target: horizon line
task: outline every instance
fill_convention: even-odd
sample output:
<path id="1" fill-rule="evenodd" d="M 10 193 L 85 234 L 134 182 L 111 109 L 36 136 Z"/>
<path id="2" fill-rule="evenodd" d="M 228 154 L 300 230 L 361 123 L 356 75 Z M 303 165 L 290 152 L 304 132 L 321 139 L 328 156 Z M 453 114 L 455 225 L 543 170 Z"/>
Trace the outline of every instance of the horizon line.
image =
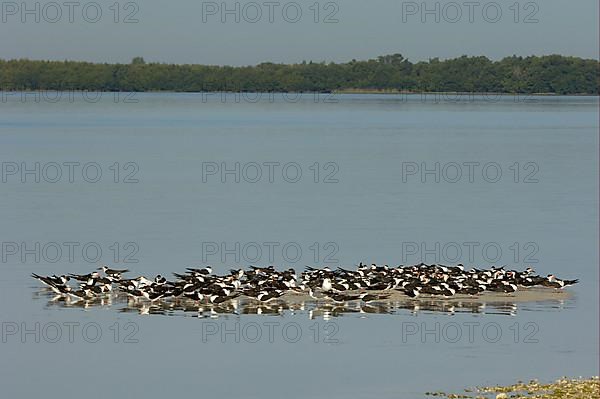
<path id="1" fill-rule="evenodd" d="M 139 55 L 133 56 L 128 63 L 123 62 L 93 61 L 70 59 L 38 59 L 25 57 L 17 58 L 0 58 L 0 62 L 22 61 L 43 62 L 82 63 L 105 65 L 131 65 L 134 59 L 139 58 L 144 59 L 143 65 L 176 65 L 180 66 L 191 65 L 198 65 L 214 67 L 230 67 L 234 68 L 253 67 L 259 66 L 264 64 L 283 65 L 323 64 L 327 65 L 332 64 L 348 64 L 354 62 L 362 62 L 377 61 L 377 58 L 382 57 L 398 55 L 403 55 L 400 53 L 389 53 L 376 56 L 375 58 L 361 59 L 352 58 L 350 60 L 338 62 L 322 60 L 304 60 L 300 62 L 284 62 L 264 61 L 253 64 L 238 64 L 240 65 L 226 64 L 192 63 L 176 63 L 165 61 L 146 61 L 144 56 Z M 412 61 L 408 58 L 403 58 L 403 60 L 412 64 L 429 63 L 435 59 L 441 62 L 465 58 L 485 58 L 492 62 L 499 62 L 508 58 L 520 58 L 524 59 L 536 57 L 538 58 L 556 56 L 579 59 L 586 61 L 595 61 L 600 63 L 600 55 L 598 59 L 569 55 L 565 55 L 558 53 L 550 53 L 546 54 L 538 54 L 520 55 L 514 54 L 495 59 L 484 55 L 470 55 L 464 54 L 457 56 L 444 58 L 440 57 L 431 57 L 426 60 Z"/>

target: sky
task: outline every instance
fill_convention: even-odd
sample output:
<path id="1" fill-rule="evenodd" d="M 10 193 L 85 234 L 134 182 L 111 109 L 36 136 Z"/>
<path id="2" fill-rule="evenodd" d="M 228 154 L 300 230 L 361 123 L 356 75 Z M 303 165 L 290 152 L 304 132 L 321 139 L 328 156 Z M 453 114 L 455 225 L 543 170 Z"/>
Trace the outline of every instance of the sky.
<path id="1" fill-rule="evenodd" d="M 400 53 L 413 62 L 436 57 L 444 59 L 465 55 L 484 55 L 494 60 L 511 55 L 532 55 L 559 54 L 598 59 L 598 0 L 525 0 L 471 1 L 325 0 L 239 0 L 202 1 L 198 0 L 150 0 L 42 1 L 21 0 L 17 1 L 0 1 L 0 59 L 19 58 L 127 63 L 137 55 L 154 62 L 229 65 L 252 65 L 262 62 L 292 63 L 306 61 L 344 62 L 354 59 L 369 59 L 385 54 Z"/>

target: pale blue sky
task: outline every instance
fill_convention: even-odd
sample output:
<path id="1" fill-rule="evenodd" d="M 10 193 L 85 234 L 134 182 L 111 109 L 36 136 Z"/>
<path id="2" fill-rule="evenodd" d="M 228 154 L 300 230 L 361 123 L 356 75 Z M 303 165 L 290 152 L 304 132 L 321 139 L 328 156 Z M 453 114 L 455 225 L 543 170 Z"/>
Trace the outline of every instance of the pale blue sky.
<path id="1" fill-rule="evenodd" d="M 128 62 L 133 56 L 140 55 L 150 61 L 189 63 L 243 65 L 262 62 L 341 61 L 372 58 L 380 55 L 399 52 L 414 61 L 435 57 L 446 58 L 464 55 L 486 55 L 494 60 L 509 55 L 538 55 L 554 53 L 592 58 L 598 58 L 598 0 L 540 0 L 532 2 L 525 0 L 473 1 L 471 7 L 465 4 L 468 0 L 439 2 L 439 23 L 435 22 L 436 14 L 421 15 L 422 1 L 410 2 L 394 0 L 321 0 L 273 1 L 271 6 L 264 4 L 270 0 L 256 0 L 263 14 L 255 23 L 248 22 L 257 15 L 252 1 L 239 0 L 240 23 L 234 21 L 236 15 L 227 15 L 227 22 L 222 24 L 220 11 L 222 0 L 213 3 L 196 0 L 137 0 L 137 11 L 125 0 L 119 0 L 121 9 L 115 24 L 114 0 L 96 0 L 103 13 L 98 23 L 85 22 L 83 8 L 88 3 L 86 17 L 91 20 L 95 17 L 95 9 L 85 0 L 73 9 L 73 23 L 69 22 L 69 7 L 61 6 L 62 17 L 58 17 L 54 6 L 43 6 L 50 1 L 41 1 L 39 11 L 28 14 L 23 12 L 21 1 L 34 10 L 36 1 L 21 0 L 14 3 L 3 1 L 0 19 L 0 58 L 71 59 L 101 62 Z M 134 11 L 138 23 L 123 23 L 123 18 Z M 297 24 L 285 21 L 295 17 L 298 4 L 303 13 Z M 332 12 L 338 23 L 323 23 L 324 18 Z M 435 1 L 427 0 L 427 9 L 435 9 Z M 236 1 L 223 2 L 233 10 Z M 316 16 L 314 4 L 318 4 L 321 12 Z M 539 22 L 525 23 L 526 16 Z M 268 22 L 271 8 L 274 23 Z M 457 16 L 457 4 L 463 16 Z M 499 18 L 496 13 L 498 8 L 503 12 Z M 40 23 L 34 20 L 39 13 Z"/>

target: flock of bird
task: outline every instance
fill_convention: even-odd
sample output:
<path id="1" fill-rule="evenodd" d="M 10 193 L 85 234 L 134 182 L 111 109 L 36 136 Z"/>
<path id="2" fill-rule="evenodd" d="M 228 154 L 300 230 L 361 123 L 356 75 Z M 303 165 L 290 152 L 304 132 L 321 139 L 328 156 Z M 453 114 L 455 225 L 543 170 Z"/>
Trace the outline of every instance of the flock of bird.
<path id="1" fill-rule="evenodd" d="M 160 275 L 150 279 L 143 276 L 132 278 L 122 277 L 130 270 L 115 270 L 104 266 L 88 274 L 76 274 L 44 276 L 31 275 L 59 295 L 81 299 L 90 299 L 105 296 L 117 291 L 134 298 L 144 299 L 152 302 L 172 298 L 182 298 L 209 304 L 220 304 L 241 296 L 249 297 L 261 302 L 270 302 L 288 293 L 307 294 L 314 299 L 337 302 L 361 301 L 366 303 L 387 299 L 394 291 L 414 298 L 422 295 L 434 297 L 452 297 L 456 295 L 474 296 L 485 292 L 512 293 L 523 287 L 541 286 L 559 289 L 575 284 L 579 280 L 563 280 L 551 275 L 544 277 L 535 274 L 531 267 L 524 271 L 508 270 L 503 267 L 498 268 L 465 270 L 464 265 L 450 266 L 420 263 L 415 265 L 392 267 L 385 265 L 368 265 L 360 263 L 356 270 L 317 268 L 309 267 L 298 277 L 294 269 L 278 271 L 273 266 L 263 267 L 251 266 L 249 270 L 236 269 L 225 275 L 214 275 L 211 266 L 203 268 L 187 268 L 184 274 L 174 273 L 175 280 L 171 281 Z"/>

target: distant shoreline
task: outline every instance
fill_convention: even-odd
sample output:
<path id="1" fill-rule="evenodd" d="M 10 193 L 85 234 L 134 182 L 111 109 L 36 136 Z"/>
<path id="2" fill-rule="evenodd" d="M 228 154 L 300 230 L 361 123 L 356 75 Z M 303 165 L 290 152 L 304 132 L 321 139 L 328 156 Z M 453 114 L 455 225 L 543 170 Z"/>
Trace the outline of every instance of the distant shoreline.
<path id="1" fill-rule="evenodd" d="M 43 92 L 66 93 L 120 93 L 125 94 L 129 93 L 152 94 L 235 94 L 239 95 L 246 94 L 285 94 L 296 95 L 300 94 L 313 95 L 323 94 L 344 95 L 419 95 L 446 96 L 527 96 L 550 97 L 599 97 L 600 94 L 578 93 L 566 94 L 550 93 L 530 93 L 508 92 L 463 92 L 417 91 L 391 90 L 363 89 L 346 89 L 327 91 L 226 91 L 222 90 L 214 91 L 184 91 L 162 90 L 126 91 L 114 90 L 97 90 L 65 89 L 61 90 L 53 89 L 4 90 L 0 89 L 0 93 L 39 93 Z"/>
<path id="2" fill-rule="evenodd" d="M 278 64 L 266 62 L 253 66 L 220 66 L 196 64 L 172 64 L 148 63 L 141 57 L 134 57 L 130 64 L 95 63 L 71 61 L 0 60 L 0 90 L 70 90 L 120 92 L 169 92 L 310 93 L 350 93 L 357 94 L 418 93 L 485 93 L 491 95 L 514 93 L 548 95 L 596 95 L 600 94 L 599 61 L 558 55 L 518 57 L 512 56 L 496 61 L 480 56 L 441 60 L 433 57 L 430 61 L 413 63 L 398 53 L 362 61 L 352 60 L 345 63 L 325 63 L 305 62 L 293 64 Z"/>
<path id="3" fill-rule="evenodd" d="M 600 94 L 579 93 L 567 94 L 562 94 L 550 92 L 540 93 L 530 93 L 508 92 L 475 92 L 457 91 L 459 92 L 451 91 L 417 91 L 395 90 L 360 89 L 343 89 L 333 91 L 334 94 L 374 94 L 397 95 L 460 95 L 487 96 L 512 96 L 516 95 L 560 97 L 574 96 L 587 97 L 598 97 Z"/>

